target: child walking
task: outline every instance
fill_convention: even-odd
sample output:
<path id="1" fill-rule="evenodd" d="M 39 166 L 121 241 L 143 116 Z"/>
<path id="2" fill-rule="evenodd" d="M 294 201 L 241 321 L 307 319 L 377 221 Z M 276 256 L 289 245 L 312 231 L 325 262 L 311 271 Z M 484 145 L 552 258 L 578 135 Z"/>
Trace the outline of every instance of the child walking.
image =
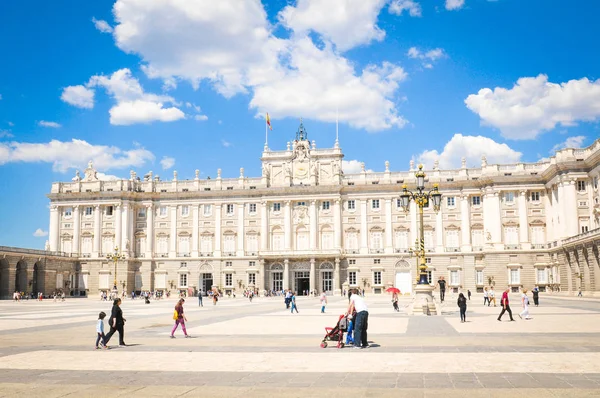
<path id="1" fill-rule="evenodd" d="M 297 314 L 298 312 L 298 311 L 296 303 L 296 297 L 294 292 L 292 292 L 291 301 L 291 313 L 293 313 L 295 309 L 296 311 Z"/>
<path id="2" fill-rule="evenodd" d="M 95 349 L 107 348 L 107 347 L 104 342 L 105 337 L 104 328 L 104 323 L 103 321 L 106 316 L 105 312 L 100 312 L 99 315 L 96 328 L 97 333 L 97 337 L 95 345 Z"/>

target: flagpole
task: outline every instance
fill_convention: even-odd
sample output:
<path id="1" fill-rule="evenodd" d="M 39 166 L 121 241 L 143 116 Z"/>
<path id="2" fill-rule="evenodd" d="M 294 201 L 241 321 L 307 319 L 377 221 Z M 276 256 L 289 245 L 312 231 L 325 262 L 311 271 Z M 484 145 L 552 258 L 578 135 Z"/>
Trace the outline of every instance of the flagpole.
<path id="1" fill-rule="evenodd" d="M 339 131 L 338 127 L 339 113 L 339 109 L 336 108 L 336 135 L 335 146 L 333 147 L 338 148 L 339 146 Z"/>
<path id="2" fill-rule="evenodd" d="M 267 117 L 265 117 L 265 148 L 268 148 L 268 128 Z"/>

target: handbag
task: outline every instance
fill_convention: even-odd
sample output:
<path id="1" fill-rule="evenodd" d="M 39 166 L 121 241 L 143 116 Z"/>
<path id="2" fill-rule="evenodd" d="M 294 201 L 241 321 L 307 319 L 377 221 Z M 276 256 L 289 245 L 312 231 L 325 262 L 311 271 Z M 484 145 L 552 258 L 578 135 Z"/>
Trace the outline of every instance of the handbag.
<path id="1" fill-rule="evenodd" d="M 178 314 L 177 310 L 174 310 L 173 316 L 173 320 L 177 320 L 178 318 Z"/>

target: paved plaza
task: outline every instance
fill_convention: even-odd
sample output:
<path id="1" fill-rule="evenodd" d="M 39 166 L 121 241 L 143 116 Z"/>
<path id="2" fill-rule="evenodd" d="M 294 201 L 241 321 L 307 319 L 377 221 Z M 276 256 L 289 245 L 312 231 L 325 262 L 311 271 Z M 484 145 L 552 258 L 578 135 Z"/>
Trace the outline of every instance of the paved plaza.
<path id="1" fill-rule="evenodd" d="M 531 307 L 531 321 L 519 320 L 518 295 L 512 295 L 514 322 L 496 320 L 500 307 L 484 307 L 478 294 L 469 303 L 467 323 L 460 323 L 455 297 L 449 295 L 441 316 L 419 317 L 393 312 L 389 296 L 366 296 L 369 307 L 369 350 L 337 349 L 333 343 L 325 349 L 319 347 L 326 326 L 334 326 L 339 315 L 345 311 L 348 300 L 341 297 L 330 298 L 326 314 L 321 314 L 318 298 L 298 297 L 299 314 L 289 314 L 281 298 L 223 299 L 214 307 L 207 299 L 199 309 L 196 297 L 187 300 L 185 307 L 191 339 L 185 339 L 179 329 L 175 339 L 169 339 L 174 298 L 154 302 L 147 305 L 141 300 L 124 299 L 122 307 L 126 319 L 125 340 L 129 347 L 93 350 L 97 312 L 110 313 L 111 303 L 94 299 L 69 299 L 65 302 L 42 301 L 0 302 L 0 397 L 123 396 L 189 396 L 258 397 L 271 396 L 300 397 L 439 397 L 552 396 L 561 397 L 600 396 L 600 300 L 541 296 L 540 307 Z M 404 311 L 410 304 L 410 299 L 402 299 L 400 307 Z"/>

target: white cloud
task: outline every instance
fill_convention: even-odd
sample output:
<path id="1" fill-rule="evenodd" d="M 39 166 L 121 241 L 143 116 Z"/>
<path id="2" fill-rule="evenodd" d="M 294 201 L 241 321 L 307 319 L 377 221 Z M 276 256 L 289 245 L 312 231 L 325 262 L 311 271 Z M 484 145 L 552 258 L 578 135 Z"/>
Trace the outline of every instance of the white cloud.
<path id="1" fill-rule="evenodd" d="M 45 231 L 40 228 L 38 228 L 33 234 L 34 237 L 43 237 L 48 236 L 48 231 Z"/>
<path id="2" fill-rule="evenodd" d="M 223 147 L 228 148 L 232 146 L 232 143 L 225 140 L 221 140 L 221 142 L 223 146 Z"/>
<path id="3" fill-rule="evenodd" d="M 330 122 L 335 120 L 336 109 L 339 109 L 339 120 L 355 127 L 374 131 L 404 126 L 406 122 L 397 109 L 399 83 L 407 76 L 402 67 L 386 62 L 356 70 L 352 63 L 337 52 L 335 48 L 344 48 L 380 38 L 385 33 L 376 26 L 377 16 L 386 0 L 353 0 L 349 2 L 336 2 L 300 0 L 295 7 L 286 7 L 279 16 L 286 26 L 295 29 L 285 40 L 274 35 L 260 0 L 219 0 L 219 7 L 214 7 L 214 3 L 201 0 L 178 1 L 156 0 L 149 2 L 134 0 L 117 0 L 113 10 L 117 24 L 114 33 L 117 46 L 126 52 L 139 54 L 143 60 L 142 68 L 148 77 L 161 79 L 166 82 L 188 80 L 195 89 L 204 80 L 211 82 L 215 90 L 226 97 L 250 91 L 251 100 L 250 105 L 259 114 L 269 111 L 273 118 L 303 117 Z M 341 13 L 326 10 L 325 14 L 311 15 L 311 22 L 307 18 L 307 10 L 318 10 L 327 5 Z M 324 41 L 317 46 L 304 32 L 309 30 L 320 33 Z"/>
<path id="4" fill-rule="evenodd" d="M 448 10 L 456 10 L 460 9 L 464 6 L 465 0 L 446 0 L 445 4 L 445 8 Z"/>
<path id="5" fill-rule="evenodd" d="M 208 116 L 206 115 L 195 115 L 194 118 L 195 120 L 200 121 L 204 121 L 208 120 Z"/>
<path id="6" fill-rule="evenodd" d="M 492 126 L 499 129 L 504 137 L 512 139 L 535 139 L 541 132 L 553 129 L 558 125 L 571 126 L 580 121 L 597 121 L 600 117 L 600 79 L 592 82 L 586 78 L 574 80 L 559 84 L 548 82 L 548 77 L 542 74 L 536 77 L 527 77 L 518 79 L 517 83 L 510 89 L 497 87 L 493 90 L 489 88 L 483 88 L 476 94 L 469 95 L 465 101 L 467 107 L 481 118 L 483 124 Z"/>
<path id="7" fill-rule="evenodd" d="M 173 167 L 175 163 L 175 159 L 172 157 L 165 156 L 161 159 L 160 163 L 163 170 L 167 170 Z"/>
<path id="8" fill-rule="evenodd" d="M 38 125 L 42 127 L 57 128 L 63 127 L 62 126 L 62 125 L 56 122 L 42 120 L 38 122 Z"/>
<path id="9" fill-rule="evenodd" d="M 342 160 L 342 171 L 346 174 L 354 174 L 361 173 L 362 171 L 362 162 L 361 162 L 357 160 Z M 369 169 L 365 171 L 369 173 L 373 172 L 373 170 Z"/>
<path id="10" fill-rule="evenodd" d="M 286 26 L 297 34 L 301 35 L 311 31 L 317 32 L 327 40 L 335 44 L 341 52 L 362 44 L 367 44 L 373 40 L 380 41 L 384 39 L 386 33 L 376 25 L 378 15 L 386 3 L 386 0 L 349 0 L 341 1 L 319 0 L 298 0 L 295 6 L 289 5 L 284 8 L 277 17 Z"/>
<path id="11" fill-rule="evenodd" d="M 573 137 L 568 137 L 565 141 L 558 144 L 554 145 L 550 152 L 551 153 L 553 153 L 559 150 L 567 148 L 581 148 L 586 138 L 585 136 L 571 136 Z"/>
<path id="12" fill-rule="evenodd" d="M 0 138 L 10 138 L 14 137 L 10 130 L 0 130 Z"/>
<path id="13" fill-rule="evenodd" d="M 439 48 L 432 49 L 427 51 L 422 51 L 416 47 L 411 47 L 407 53 L 407 57 L 414 59 L 418 59 L 422 61 L 423 67 L 429 69 L 433 68 L 433 62 L 441 58 L 447 57 L 443 49 Z"/>
<path id="14" fill-rule="evenodd" d="M 93 108 L 94 104 L 94 94 L 95 94 L 93 89 L 89 89 L 82 85 L 78 85 L 74 86 L 69 86 L 64 89 L 61 96 L 61 100 L 71 105 L 81 108 L 85 108 L 89 109 Z"/>
<path id="15" fill-rule="evenodd" d="M 111 124 L 116 125 L 129 125 L 139 123 L 148 123 L 156 121 L 169 122 L 185 118 L 185 114 L 181 110 L 176 107 L 171 107 L 165 108 L 163 103 L 175 103 L 174 99 L 171 96 L 150 94 L 145 92 L 137 79 L 132 77 L 130 69 L 124 68 L 115 72 L 110 76 L 106 76 L 100 75 L 92 76 L 86 86 L 75 86 L 67 87 L 63 93 L 63 98 L 67 89 L 79 88 L 77 90 L 83 93 L 92 93 L 92 102 L 93 100 L 93 92 L 92 88 L 98 87 L 102 87 L 115 99 L 116 103 L 109 111 Z"/>
<path id="16" fill-rule="evenodd" d="M 98 172 L 97 171 L 96 176 L 99 180 L 106 181 L 113 181 L 123 179 L 119 177 L 114 175 L 105 174 L 105 173 Z"/>
<path id="17" fill-rule="evenodd" d="M 442 169 L 455 169 L 461 167 L 461 161 L 462 157 L 466 157 L 467 167 L 480 167 L 482 154 L 486 156 L 488 164 L 516 163 L 520 161 L 522 154 L 510 148 L 507 144 L 503 144 L 496 142 L 490 138 L 481 136 L 464 136 L 461 134 L 455 134 L 452 138 L 444 147 L 443 151 L 440 153 L 436 150 L 426 150 L 415 158 L 417 161 L 423 163 L 428 169 L 432 169 L 435 161 L 439 159 L 439 167 Z"/>
<path id="18" fill-rule="evenodd" d="M 392 0 L 389 6 L 389 12 L 396 15 L 402 15 L 403 11 L 408 11 L 409 15 L 413 17 L 420 17 L 422 14 L 421 6 L 418 2 L 411 0 Z"/>
<path id="19" fill-rule="evenodd" d="M 94 24 L 96 29 L 103 33 L 112 33 L 113 29 L 106 21 L 102 20 L 97 20 L 97 19 L 93 17 L 92 20 Z"/>
<path id="20" fill-rule="evenodd" d="M 322 121 L 334 122 L 339 109 L 339 120 L 348 122 L 353 127 L 374 131 L 404 126 L 407 122 L 397 111 L 394 97 L 399 87 L 399 83 L 408 76 L 402 67 L 386 62 L 381 65 L 369 65 L 363 69 L 360 75 L 355 74 L 354 68 L 348 60 L 335 53 L 329 48 L 319 49 L 308 37 L 294 42 L 289 54 L 289 67 L 278 77 L 255 87 L 254 96 L 250 103 L 250 108 L 255 108 L 258 114 L 264 115 L 268 111 L 272 119 L 295 115 L 302 116 Z"/>
<path id="21" fill-rule="evenodd" d="M 9 121 L 8 124 L 11 128 L 12 127 L 15 125 L 13 122 Z"/>
<path id="22" fill-rule="evenodd" d="M 0 143 L 0 165 L 10 163 L 20 162 L 35 163 L 39 162 L 52 163 L 53 170 L 59 172 L 65 172 L 71 169 L 85 168 L 89 160 L 93 160 L 94 166 L 98 171 L 134 167 L 140 167 L 146 163 L 154 160 L 154 154 L 140 146 L 130 150 L 123 150 L 115 146 L 93 145 L 83 140 L 74 139 L 70 141 L 53 140 L 47 143 L 34 143 L 14 142 Z"/>

